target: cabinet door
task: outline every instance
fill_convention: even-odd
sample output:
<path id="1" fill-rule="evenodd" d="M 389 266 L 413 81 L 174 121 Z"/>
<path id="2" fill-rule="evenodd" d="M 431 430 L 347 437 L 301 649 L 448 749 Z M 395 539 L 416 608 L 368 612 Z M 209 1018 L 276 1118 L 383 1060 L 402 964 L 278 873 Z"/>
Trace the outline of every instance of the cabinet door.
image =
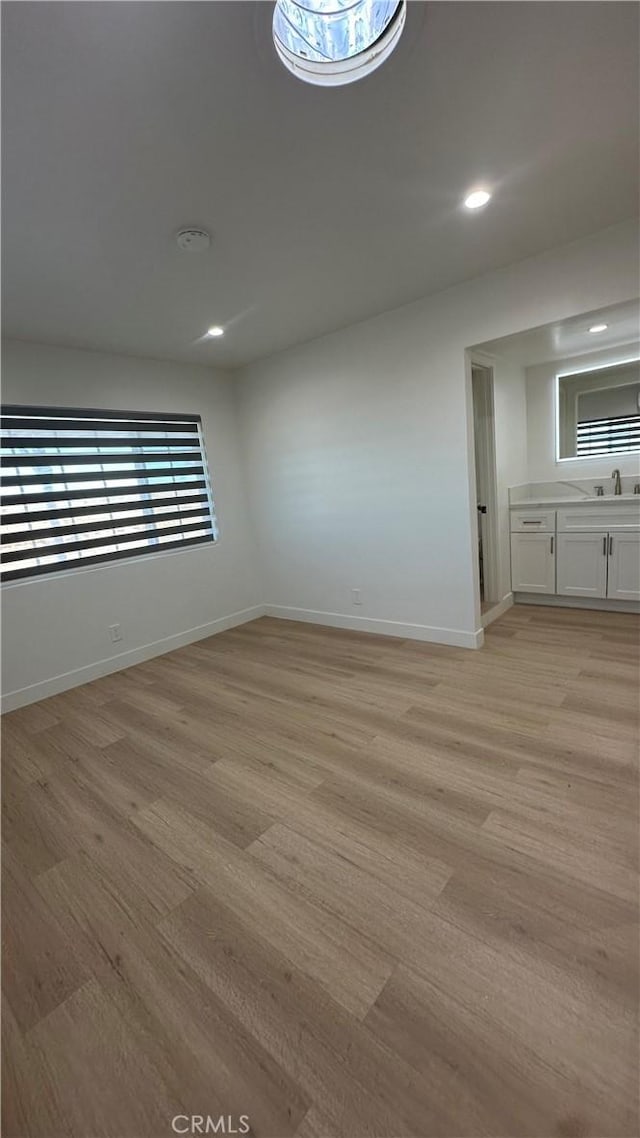
<path id="1" fill-rule="evenodd" d="M 553 594 L 555 590 L 555 567 L 554 536 L 540 533 L 511 533 L 511 544 L 512 591 Z"/>
<path id="2" fill-rule="evenodd" d="M 607 596 L 612 599 L 640 601 L 640 533 L 617 533 L 609 535 L 608 589 Z"/>
<path id="3" fill-rule="evenodd" d="M 557 593 L 563 595 L 602 598 L 606 596 L 607 582 L 607 563 L 608 537 L 607 533 L 562 533 L 558 535 L 557 564 Z"/>

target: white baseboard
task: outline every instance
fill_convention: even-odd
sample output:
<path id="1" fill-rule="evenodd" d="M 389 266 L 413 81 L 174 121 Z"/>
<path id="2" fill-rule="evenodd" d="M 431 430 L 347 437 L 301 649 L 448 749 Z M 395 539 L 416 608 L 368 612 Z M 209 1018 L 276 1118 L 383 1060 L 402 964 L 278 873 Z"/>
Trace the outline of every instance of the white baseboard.
<path id="1" fill-rule="evenodd" d="M 299 621 L 381 635 L 417 640 L 473 649 L 480 648 L 484 640 L 483 628 L 473 632 L 385 620 L 274 605 L 256 605 L 208 623 L 50 678 L 20 689 L 4 693 L 0 702 L 3 714 L 137 664 L 266 615 L 278 618 Z"/>
<path id="2" fill-rule="evenodd" d="M 490 609 L 482 613 L 482 623 L 484 629 L 505 613 L 514 603 L 514 598 L 513 593 L 509 592 L 500 602 L 498 602 Z"/>
<path id="3" fill-rule="evenodd" d="M 286 606 L 268 604 L 264 607 L 266 615 L 278 618 L 304 622 L 406 639 L 412 639 L 471 649 L 480 648 L 484 641 L 484 632 L 482 628 L 473 632 L 415 624 L 403 623 L 389 620 L 355 616 L 350 614 L 344 614 L 294 608 Z"/>
<path id="4" fill-rule="evenodd" d="M 208 623 L 96 662 L 23 688 L 3 694 L 1 705 L 2 713 L 9 712 L 36 701 L 41 700 L 107 675 L 143 662 L 147 660 L 256 619 L 265 614 L 265 606 L 257 605 L 233 613 Z"/>
<path id="5" fill-rule="evenodd" d="M 568 607 L 594 610 L 640 614 L 640 602 L 632 601 L 623 601 L 604 598 L 577 597 L 554 594 L 532 594 L 519 592 L 514 594 L 514 600 L 516 604 L 525 604 L 552 607 Z"/>

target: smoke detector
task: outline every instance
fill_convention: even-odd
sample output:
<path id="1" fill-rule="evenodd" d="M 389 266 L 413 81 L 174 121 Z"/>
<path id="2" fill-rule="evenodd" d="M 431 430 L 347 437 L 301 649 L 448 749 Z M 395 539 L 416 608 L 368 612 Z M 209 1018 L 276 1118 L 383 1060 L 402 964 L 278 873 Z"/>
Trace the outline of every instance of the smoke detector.
<path id="1" fill-rule="evenodd" d="M 176 239 L 178 247 L 183 251 L 191 253 L 195 253 L 202 252 L 209 248 L 211 241 L 210 235 L 206 230 L 196 227 L 188 227 L 180 230 L 177 235 Z"/>

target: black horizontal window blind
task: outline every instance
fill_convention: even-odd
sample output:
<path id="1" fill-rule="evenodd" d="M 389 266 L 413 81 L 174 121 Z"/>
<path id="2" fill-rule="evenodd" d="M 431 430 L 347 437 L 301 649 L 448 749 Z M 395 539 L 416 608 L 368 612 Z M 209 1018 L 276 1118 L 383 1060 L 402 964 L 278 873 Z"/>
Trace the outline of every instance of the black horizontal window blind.
<path id="1" fill-rule="evenodd" d="M 1 461 L 2 471 L 2 581 L 12 580 L 149 553 L 170 551 L 216 540 L 217 532 L 199 416 L 96 410 L 3 406 Z"/>
<path id="2" fill-rule="evenodd" d="M 613 454 L 640 450 L 640 414 L 611 418 L 577 422 L 577 455 L 581 456 Z"/>

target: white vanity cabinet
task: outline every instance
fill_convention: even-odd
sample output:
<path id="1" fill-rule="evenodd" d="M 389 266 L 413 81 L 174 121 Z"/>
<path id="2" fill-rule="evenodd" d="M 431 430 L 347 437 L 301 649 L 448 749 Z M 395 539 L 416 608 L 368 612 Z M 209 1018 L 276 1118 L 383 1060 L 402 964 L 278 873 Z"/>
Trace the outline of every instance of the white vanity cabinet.
<path id="1" fill-rule="evenodd" d="M 615 503 L 599 506 L 557 510 L 557 591 L 558 595 L 640 601 L 640 508 L 634 504 L 629 506 Z"/>
<path id="2" fill-rule="evenodd" d="M 591 501 L 567 505 L 557 503 L 558 509 L 532 505 L 511 510 L 511 553 L 512 591 L 516 594 L 552 594 L 558 597 L 587 598 L 594 600 L 640 602 L 640 500 L 602 503 Z"/>

